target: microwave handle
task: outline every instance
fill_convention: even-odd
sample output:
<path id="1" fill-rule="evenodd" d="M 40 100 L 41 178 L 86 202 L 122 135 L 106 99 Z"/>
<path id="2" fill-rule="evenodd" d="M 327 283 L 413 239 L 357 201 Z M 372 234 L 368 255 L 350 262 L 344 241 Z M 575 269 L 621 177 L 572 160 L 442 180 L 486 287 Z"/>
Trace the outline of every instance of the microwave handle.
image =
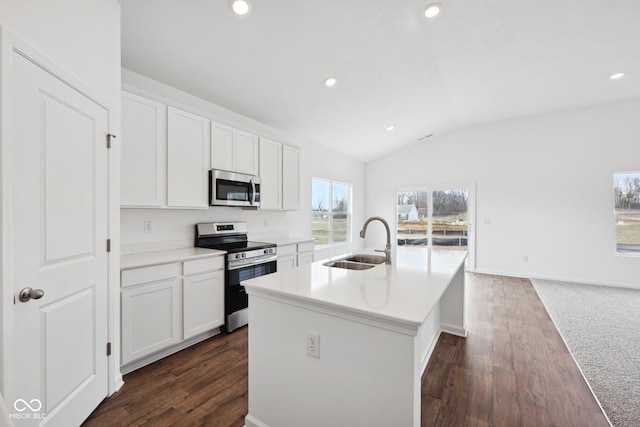
<path id="1" fill-rule="evenodd" d="M 255 203 L 255 192 L 256 194 L 255 184 L 253 179 L 251 179 L 250 182 L 251 186 L 250 205 L 254 205 Z"/>

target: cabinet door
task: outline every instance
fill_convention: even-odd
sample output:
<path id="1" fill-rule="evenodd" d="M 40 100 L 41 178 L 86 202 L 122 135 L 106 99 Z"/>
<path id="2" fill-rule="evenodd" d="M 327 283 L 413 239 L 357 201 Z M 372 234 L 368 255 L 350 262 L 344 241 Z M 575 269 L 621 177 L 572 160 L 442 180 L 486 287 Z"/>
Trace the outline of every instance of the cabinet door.
<path id="1" fill-rule="evenodd" d="M 121 205 L 136 207 L 160 207 L 166 204 L 166 106 L 157 102 L 123 91 L 122 100 L 121 163 Z"/>
<path id="2" fill-rule="evenodd" d="M 260 189 L 261 193 L 261 210 L 278 210 L 282 209 L 282 144 L 264 138 L 260 138 L 260 169 L 261 185 Z"/>
<path id="3" fill-rule="evenodd" d="M 259 170 L 259 151 L 258 138 L 256 135 L 237 130 L 235 140 L 235 171 L 241 173 L 253 175 L 258 175 Z"/>
<path id="4" fill-rule="evenodd" d="M 278 272 L 292 269 L 296 267 L 296 255 L 294 254 L 295 255 L 290 255 L 282 256 L 278 255 L 277 262 L 277 270 Z"/>
<path id="5" fill-rule="evenodd" d="M 211 168 L 232 171 L 234 170 L 234 149 L 235 129 L 231 127 L 222 124 L 211 122 Z"/>
<path id="6" fill-rule="evenodd" d="M 301 266 L 311 264 L 313 261 L 313 253 L 311 252 L 307 252 L 305 253 L 299 253 L 297 256 L 297 266 Z"/>
<path id="7" fill-rule="evenodd" d="M 208 208 L 208 179 L 210 140 L 210 123 L 208 119 L 168 106 L 168 147 L 167 152 L 168 156 L 167 181 L 167 206 L 174 207 Z"/>
<path id="8" fill-rule="evenodd" d="M 224 271 L 220 270 L 212 273 L 183 277 L 183 301 L 184 323 L 183 328 L 184 340 L 220 326 L 224 324 Z"/>
<path id="9" fill-rule="evenodd" d="M 180 306 L 179 279 L 177 278 L 140 286 L 122 289 L 122 365 L 126 364 L 134 360 L 150 354 L 176 343 L 180 342 Z"/>
<path id="10" fill-rule="evenodd" d="M 283 191 L 282 198 L 283 198 L 282 207 L 285 210 L 295 210 L 299 209 L 299 185 L 300 181 L 299 170 L 299 149 L 284 145 L 283 148 L 282 163 L 283 167 L 282 178 Z"/>

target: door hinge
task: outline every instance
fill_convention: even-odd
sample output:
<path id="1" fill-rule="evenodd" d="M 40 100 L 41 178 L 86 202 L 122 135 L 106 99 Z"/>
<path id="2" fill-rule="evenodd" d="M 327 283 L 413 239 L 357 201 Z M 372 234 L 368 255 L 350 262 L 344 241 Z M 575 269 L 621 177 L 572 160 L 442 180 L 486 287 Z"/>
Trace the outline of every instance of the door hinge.
<path id="1" fill-rule="evenodd" d="M 114 139 L 117 137 L 113 134 L 107 134 L 107 148 L 110 149 L 112 148 L 112 139 Z"/>
<path id="2" fill-rule="evenodd" d="M 107 239 L 107 252 L 110 252 L 111 250 L 111 239 Z"/>
<path id="3" fill-rule="evenodd" d="M 107 354 L 105 355 L 110 356 L 111 354 L 111 344 L 109 341 L 106 346 L 106 352 Z"/>

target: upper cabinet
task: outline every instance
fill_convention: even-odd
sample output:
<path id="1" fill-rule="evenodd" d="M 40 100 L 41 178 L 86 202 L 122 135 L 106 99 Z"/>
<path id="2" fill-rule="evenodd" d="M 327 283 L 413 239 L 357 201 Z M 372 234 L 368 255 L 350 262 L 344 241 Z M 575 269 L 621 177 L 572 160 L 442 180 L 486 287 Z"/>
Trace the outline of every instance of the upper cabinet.
<path id="1" fill-rule="evenodd" d="M 208 208 L 208 165 L 210 133 L 210 120 L 172 107 L 168 107 L 167 113 L 167 207 L 181 207 Z"/>
<path id="2" fill-rule="evenodd" d="M 300 181 L 299 153 L 299 149 L 289 146 L 283 145 L 282 158 L 282 175 L 283 195 L 282 206 L 284 210 L 296 210 L 300 209 L 299 185 Z"/>
<path id="3" fill-rule="evenodd" d="M 122 136 L 120 140 L 122 148 L 121 165 L 121 207 L 170 208 L 208 208 L 208 179 L 210 140 L 210 120 L 128 92 L 122 92 Z"/>
<path id="4" fill-rule="evenodd" d="M 259 147 L 258 136 L 219 123 L 211 122 L 211 168 L 253 175 L 259 175 Z"/>
<path id="5" fill-rule="evenodd" d="M 122 96 L 121 172 L 121 205 L 132 207 L 163 207 L 166 203 L 166 106 L 157 102 L 123 91 Z"/>
<path id="6" fill-rule="evenodd" d="M 260 142 L 261 210 L 299 210 L 299 150 L 295 148 L 261 137 Z"/>
<path id="7" fill-rule="evenodd" d="M 300 208 L 299 186 L 300 182 L 299 149 L 225 125 L 211 121 L 207 118 L 128 92 L 122 91 L 122 136 L 119 140 L 122 147 L 121 176 L 121 206 L 127 208 L 172 208 L 205 209 L 209 207 L 209 168 L 261 176 L 261 210 L 296 210 Z"/>
<path id="8" fill-rule="evenodd" d="M 282 210 L 282 144 L 262 137 L 260 139 L 260 170 L 261 186 L 260 188 L 261 200 L 260 210 Z"/>

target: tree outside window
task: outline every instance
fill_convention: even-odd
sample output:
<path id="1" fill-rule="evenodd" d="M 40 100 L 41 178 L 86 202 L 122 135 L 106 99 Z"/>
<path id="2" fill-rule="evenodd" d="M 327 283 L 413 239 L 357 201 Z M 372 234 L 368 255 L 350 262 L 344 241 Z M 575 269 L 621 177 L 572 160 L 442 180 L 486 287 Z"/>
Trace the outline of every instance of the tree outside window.
<path id="1" fill-rule="evenodd" d="M 351 239 L 351 185 L 315 178 L 312 179 L 312 233 L 315 239 L 317 245 L 327 245 L 343 243 L 349 243 Z"/>

